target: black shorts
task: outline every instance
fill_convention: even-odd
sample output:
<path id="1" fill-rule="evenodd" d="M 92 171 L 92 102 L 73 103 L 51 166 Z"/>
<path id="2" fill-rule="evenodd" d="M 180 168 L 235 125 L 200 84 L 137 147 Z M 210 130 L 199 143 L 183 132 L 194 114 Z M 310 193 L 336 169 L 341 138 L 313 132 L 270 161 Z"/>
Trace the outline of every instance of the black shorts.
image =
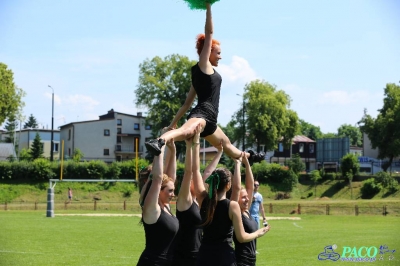
<path id="1" fill-rule="evenodd" d="M 205 120 L 206 121 L 206 125 L 203 131 L 200 135 L 203 138 L 213 134 L 216 131 L 217 127 L 217 120 L 218 112 L 217 112 L 212 104 L 208 102 L 202 102 L 204 103 L 199 103 L 196 107 L 192 109 L 190 113 L 187 117 L 187 121 L 191 118 L 201 118 Z"/>

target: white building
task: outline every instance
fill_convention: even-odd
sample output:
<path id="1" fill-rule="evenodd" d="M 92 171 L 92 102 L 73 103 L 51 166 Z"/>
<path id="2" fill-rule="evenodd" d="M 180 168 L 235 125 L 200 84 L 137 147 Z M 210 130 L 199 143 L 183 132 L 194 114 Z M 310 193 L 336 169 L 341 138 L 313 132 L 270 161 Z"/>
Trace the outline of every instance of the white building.
<path id="1" fill-rule="evenodd" d="M 144 158 L 146 154 L 146 151 L 144 143 L 151 138 L 151 125 L 145 125 L 145 119 L 139 111 L 137 115 L 133 115 L 116 112 L 112 109 L 107 114 L 99 116 L 99 120 L 75 122 L 64 125 L 60 127 L 60 138 L 64 143 L 63 151 L 65 159 L 72 157 L 75 149 L 79 149 L 84 155 L 83 160 L 101 160 L 108 162 L 127 160 L 135 158 L 137 152 L 139 157 Z"/>

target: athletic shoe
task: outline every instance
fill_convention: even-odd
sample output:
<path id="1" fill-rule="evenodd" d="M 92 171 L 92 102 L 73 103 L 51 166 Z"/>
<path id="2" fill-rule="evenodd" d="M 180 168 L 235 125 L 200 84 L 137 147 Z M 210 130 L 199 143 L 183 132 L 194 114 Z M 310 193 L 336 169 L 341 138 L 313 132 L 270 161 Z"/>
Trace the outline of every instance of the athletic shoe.
<path id="1" fill-rule="evenodd" d="M 253 163 L 257 163 L 263 161 L 265 158 L 265 153 L 263 152 L 257 153 L 252 150 L 248 150 L 248 152 L 250 155 L 250 157 L 248 158 L 250 165 L 253 165 Z"/>
<path id="2" fill-rule="evenodd" d="M 146 150 L 154 156 L 159 156 L 161 153 L 161 149 L 162 147 L 165 143 L 163 139 L 152 139 L 147 142 L 145 142 Z"/>
<path id="3" fill-rule="evenodd" d="M 254 162 L 258 163 L 263 161 L 265 158 L 265 153 L 263 152 L 259 152 L 256 156 L 254 160 Z"/>

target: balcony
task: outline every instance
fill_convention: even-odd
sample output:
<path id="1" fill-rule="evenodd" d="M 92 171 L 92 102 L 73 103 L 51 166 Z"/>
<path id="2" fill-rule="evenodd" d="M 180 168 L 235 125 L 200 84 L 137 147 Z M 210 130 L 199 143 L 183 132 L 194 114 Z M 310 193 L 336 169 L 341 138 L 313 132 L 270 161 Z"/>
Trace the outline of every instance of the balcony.
<path id="1" fill-rule="evenodd" d="M 115 145 L 115 153 L 135 153 L 136 151 L 135 147 L 133 146 L 135 145 L 124 145 L 120 144 L 122 145 Z M 138 152 L 143 152 L 143 148 L 139 147 L 138 150 Z"/>

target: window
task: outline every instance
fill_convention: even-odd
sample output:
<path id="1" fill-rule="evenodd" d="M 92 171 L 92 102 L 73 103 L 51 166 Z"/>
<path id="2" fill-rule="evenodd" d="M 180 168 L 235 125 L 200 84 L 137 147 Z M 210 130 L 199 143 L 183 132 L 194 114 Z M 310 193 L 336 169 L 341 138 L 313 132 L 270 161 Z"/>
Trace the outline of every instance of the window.
<path id="1" fill-rule="evenodd" d="M 279 152 L 283 152 L 283 143 L 279 143 L 279 149 L 278 147 L 279 151 Z"/>
<path id="2" fill-rule="evenodd" d="M 117 134 L 121 134 L 122 133 L 122 129 L 121 128 L 117 128 Z"/>
<path id="3" fill-rule="evenodd" d="M 117 119 L 117 125 L 122 125 L 122 119 Z"/>
<path id="4" fill-rule="evenodd" d="M 134 130 L 140 130 L 140 124 L 138 123 L 134 123 Z"/>
<path id="5" fill-rule="evenodd" d="M 71 138 L 71 129 L 69 129 L 68 134 L 68 140 L 72 139 Z"/>
<path id="6" fill-rule="evenodd" d="M 302 153 L 304 152 L 304 143 L 300 143 L 299 146 L 299 152 Z"/>
<path id="7" fill-rule="evenodd" d="M 110 130 L 108 129 L 104 129 L 104 136 L 110 136 Z"/>
<path id="8" fill-rule="evenodd" d="M 309 148 L 309 152 L 312 153 L 314 153 L 314 144 L 310 144 Z"/>
<path id="9" fill-rule="evenodd" d="M 117 136 L 117 143 L 121 143 L 122 141 L 122 140 L 121 136 Z"/>
<path id="10" fill-rule="evenodd" d="M 59 148 L 59 143 L 53 143 L 53 152 L 58 152 Z"/>
<path id="11" fill-rule="evenodd" d="M 123 161 L 122 160 L 122 156 L 116 156 L 116 160 L 119 162 Z"/>
<path id="12" fill-rule="evenodd" d="M 109 155 L 109 149 L 104 149 L 103 151 L 103 155 Z"/>
<path id="13" fill-rule="evenodd" d="M 116 147 L 116 151 L 121 151 L 121 145 L 117 145 Z"/>
<path id="14" fill-rule="evenodd" d="M 152 129 L 152 125 L 146 125 L 145 128 L 145 130 L 151 130 Z"/>

